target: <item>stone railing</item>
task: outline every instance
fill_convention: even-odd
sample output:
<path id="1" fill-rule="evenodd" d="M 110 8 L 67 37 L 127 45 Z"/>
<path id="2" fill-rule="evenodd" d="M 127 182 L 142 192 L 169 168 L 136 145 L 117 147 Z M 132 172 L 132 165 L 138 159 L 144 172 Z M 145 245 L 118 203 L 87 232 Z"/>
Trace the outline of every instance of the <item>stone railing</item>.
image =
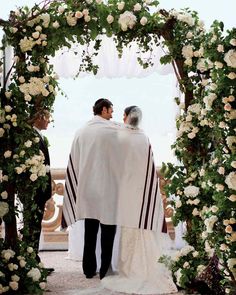
<path id="1" fill-rule="evenodd" d="M 52 198 L 47 202 L 45 210 L 43 224 L 42 229 L 43 229 L 42 249 L 47 249 L 56 248 L 63 249 L 67 247 L 68 239 L 68 233 L 59 231 L 61 221 L 62 209 L 62 197 L 64 193 L 65 169 L 52 169 L 52 185 L 53 189 Z M 160 180 L 160 190 L 163 201 L 165 211 L 165 215 L 167 223 L 168 232 L 172 240 L 175 238 L 175 233 L 173 225 L 171 221 L 171 217 L 173 214 L 173 209 L 168 206 L 166 196 L 163 188 L 166 182 L 158 172 Z"/>
<path id="2" fill-rule="evenodd" d="M 40 242 L 40 250 L 63 250 L 68 249 L 68 232 L 61 232 L 60 229 L 61 220 L 62 212 L 62 205 L 64 190 L 65 175 L 66 169 L 55 168 L 57 169 L 51 169 L 52 179 L 52 196 L 50 200 L 46 204 L 42 226 L 42 234 Z M 174 227 L 172 223 L 171 218 L 173 214 L 173 209 L 168 206 L 166 196 L 163 188 L 166 183 L 165 179 L 157 172 L 160 180 L 160 190 L 163 202 L 167 224 L 168 232 L 173 241 L 175 237 L 175 232 Z M 0 236 L 1 234 L 1 225 L 0 227 Z"/>
<path id="3" fill-rule="evenodd" d="M 62 213 L 62 201 L 64 193 L 64 187 L 65 175 L 66 169 L 56 168 L 58 169 L 51 169 L 52 181 L 52 197 L 47 202 L 45 208 L 44 216 L 42 224 L 42 238 L 40 242 L 40 249 L 46 250 L 53 249 L 68 249 L 68 232 L 60 232 L 60 228 Z"/>

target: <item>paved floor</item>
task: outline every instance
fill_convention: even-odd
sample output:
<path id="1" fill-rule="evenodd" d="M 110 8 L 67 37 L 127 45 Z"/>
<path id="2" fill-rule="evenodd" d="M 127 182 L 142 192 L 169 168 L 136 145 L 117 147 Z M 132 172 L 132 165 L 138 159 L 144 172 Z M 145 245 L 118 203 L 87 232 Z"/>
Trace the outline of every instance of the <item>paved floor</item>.
<path id="1" fill-rule="evenodd" d="M 46 290 L 45 295 L 104 295 L 127 295 L 127 294 L 110 291 L 102 287 L 98 276 L 91 279 L 86 279 L 82 272 L 81 262 L 66 259 L 68 253 L 63 251 L 52 252 L 48 251 L 46 252 L 40 252 L 40 255 L 45 267 L 54 267 L 55 271 L 48 278 L 48 282 Z M 184 293 L 179 292 L 173 295 L 179 295 Z"/>

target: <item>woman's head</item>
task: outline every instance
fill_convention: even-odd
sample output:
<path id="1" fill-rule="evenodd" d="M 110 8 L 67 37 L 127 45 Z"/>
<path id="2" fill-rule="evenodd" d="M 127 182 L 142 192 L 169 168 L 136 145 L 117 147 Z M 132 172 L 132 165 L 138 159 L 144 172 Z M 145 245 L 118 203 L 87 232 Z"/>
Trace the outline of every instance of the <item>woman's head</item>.
<path id="1" fill-rule="evenodd" d="M 124 118 L 123 116 L 124 123 L 128 124 L 134 127 L 138 127 L 141 121 L 142 117 L 142 113 L 140 108 L 136 106 L 130 106 L 126 108 L 125 107 L 124 114 Z"/>

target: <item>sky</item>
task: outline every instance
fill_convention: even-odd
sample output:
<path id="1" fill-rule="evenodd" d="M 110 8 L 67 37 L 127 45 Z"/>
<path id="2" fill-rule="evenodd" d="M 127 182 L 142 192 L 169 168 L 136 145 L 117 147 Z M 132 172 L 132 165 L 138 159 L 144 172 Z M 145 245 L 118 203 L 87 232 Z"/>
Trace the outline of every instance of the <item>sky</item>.
<path id="1" fill-rule="evenodd" d="M 76 130 L 82 126 L 88 120 L 92 118 L 92 106 L 97 99 L 101 97 L 107 97 L 113 102 L 114 108 L 114 120 L 118 121 L 122 121 L 123 113 L 124 108 L 129 105 L 137 105 L 142 109 L 143 113 L 142 127 L 150 139 L 154 152 L 156 162 L 159 166 L 163 162 L 174 161 L 173 153 L 170 147 L 175 138 L 175 132 L 174 127 L 175 125 L 176 107 L 172 99 L 178 94 L 175 78 L 172 74 L 164 75 L 154 73 L 149 76 L 142 78 L 115 78 L 111 79 L 105 78 L 98 79 L 92 76 L 84 77 L 76 80 L 70 79 L 60 79 L 60 86 L 67 95 L 67 98 L 58 94 L 56 98 L 53 117 L 54 121 L 49 127 L 45 134 L 48 138 L 50 143 L 51 168 L 64 168 L 66 167 L 71 144 Z M 225 28 L 229 29 L 236 26 L 235 16 L 236 6 L 236 1 L 232 0 L 222 1 L 218 0 L 210 1 L 200 0 L 196 1 L 190 0 L 161 0 L 159 7 L 168 10 L 172 8 L 179 9 L 188 7 L 192 10 L 196 10 L 208 29 L 215 19 L 221 20 L 225 23 Z M 22 0 L 11 0 L 4 3 L 0 9 L 0 18 L 7 20 L 10 10 L 15 10 L 17 6 L 31 5 L 42 1 Z"/>

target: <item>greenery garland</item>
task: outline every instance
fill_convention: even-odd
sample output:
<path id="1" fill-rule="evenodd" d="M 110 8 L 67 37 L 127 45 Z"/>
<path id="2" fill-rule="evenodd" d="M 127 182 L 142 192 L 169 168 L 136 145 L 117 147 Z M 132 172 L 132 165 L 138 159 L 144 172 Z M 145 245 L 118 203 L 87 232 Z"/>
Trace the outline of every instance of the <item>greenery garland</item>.
<path id="1" fill-rule="evenodd" d="M 177 124 L 178 134 L 173 148 L 181 165 L 164 164 L 162 169 L 165 177 L 172 180 L 166 189 L 175 210 L 174 223 L 186 222 L 187 230 L 185 238 L 189 245 L 183 248 L 172 263 L 172 269 L 175 280 L 181 288 L 191 289 L 210 264 L 214 260 L 219 268 L 218 293 L 235 294 L 236 286 L 236 227 L 235 215 L 236 189 L 236 104 L 235 100 L 236 72 L 236 29 L 224 32 L 223 23 L 215 21 L 208 33 L 196 12 L 185 10 L 168 12 L 158 8 L 158 1 L 146 0 L 114 1 L 90 0 L 78 1 L 74 0 L 54 1 L 47 0 L 31 9 L 23 7 L 11 13 L 8 21 L 0 20 L 0 24 L 6 33 L 3 42 L 3 50 L 8 44 L 14 48 L 14 61 L 1 86 L 0 127 L 0 219 L 5 221 L 5 240 L 0 240 L 0 293 L 31 294 L 43 294 L 47 274 L 42 265 L 38 264 L 30 245 L 24 245 L 17 236 L 16 223 L 17 209 L 14 200 L 16 193 L 24 191 L 24 197 L 31 205 L 36 188 L 46 184 L 46 167 L 38 146 L 38 138 L 34 136 L 29 123 L 35 113 L 46 107 L 51 111 L 59 86 L 53 68 L 49 63 L 49 57 L 54 56 L 56 51 L 65 46 L 70 48 L 73 43 L 88 45 L 94 42 L 94 54 L 98 53 L 101 43 L 99 36 L 105 34 L 116 41 L 118 54 L 122 55 L 122 49 L 133 41 L 137 42 L 141 52 L 152 51 L 152 44 L 155 43 L 166 48 L 168 53 L 160 59 L 162 63 L 172 63 L 185 99 L 175 98 L 180 108 Z M 92 71 L 95 75 L 98 67 L 92 63 L 92 56 L 85 52 L 80 70 Z M 150 60 L 138 60 L 145 67 L 152 65 Z M 172 195 L 178 196 L 173 200 Z"/>

